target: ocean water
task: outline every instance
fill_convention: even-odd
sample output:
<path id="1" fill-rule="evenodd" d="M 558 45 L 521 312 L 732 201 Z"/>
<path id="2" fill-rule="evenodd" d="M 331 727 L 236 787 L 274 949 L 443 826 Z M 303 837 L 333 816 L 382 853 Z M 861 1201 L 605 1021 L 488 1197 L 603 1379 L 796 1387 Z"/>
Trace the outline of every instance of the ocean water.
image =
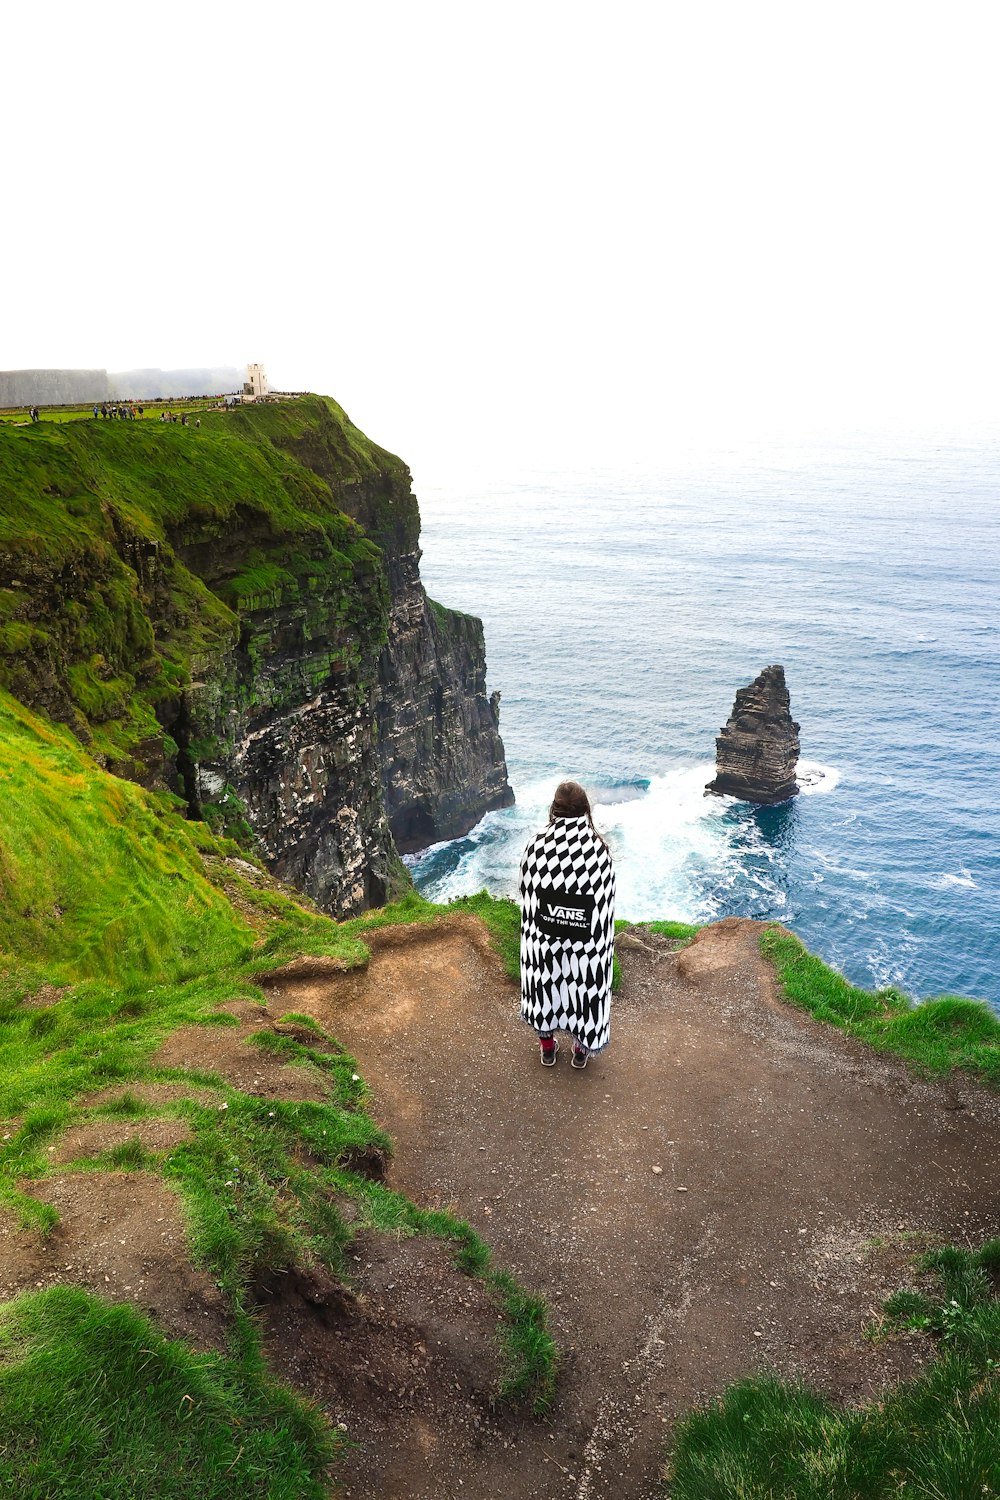
<path id="1" fill-rule="evenodd" d="M 517 806 L 487 816 L 468 837 L 434 847 L 410 861 L 419 889 L 438 900 L 481 889 L 513 895 L 523 844 L 543 822 L 554 784 L 570 776 L 589 788 L 617 863 L 619 916 L 704 921 L 734 914 L 782 921 L 852 980 L 869 987 L 895 983 L 920 998 L 944 992 L 981 996 L 1000 1008 L 1000 611 L 1000 442 L 875 444 L 859 442 L 687 456 L 651 471 L 530 472 L 418 485 L 423 519 L 423 577 L 432 596 L 485 621 L 490 684 L 502 692 L 501 724 Z M 783 806 L 763 809 L 702 794 L 713 770 L 715 736 L 731 710 L 734 692 L 771 662 L 783 663 L 800 732 L 802 794 Z"/>

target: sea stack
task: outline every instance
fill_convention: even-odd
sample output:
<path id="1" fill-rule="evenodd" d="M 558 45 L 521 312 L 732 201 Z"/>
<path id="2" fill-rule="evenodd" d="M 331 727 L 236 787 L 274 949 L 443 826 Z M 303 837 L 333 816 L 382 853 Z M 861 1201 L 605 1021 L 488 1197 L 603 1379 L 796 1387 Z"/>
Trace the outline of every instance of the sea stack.
<path id="1" fill-rule="evenodd" d="M 795 776 L 799 751 L 798 724 L 791 718 L 789 693 L 786 685 L 783 665 L 770 665 L 751 684 L 737 691 L 732 713 L 716 741 L 716 777 L 706 788 L 706 792 L 732 796 L 745 801 L 761 804 L 776 804 L 790 799 L 799 791 Z"/>

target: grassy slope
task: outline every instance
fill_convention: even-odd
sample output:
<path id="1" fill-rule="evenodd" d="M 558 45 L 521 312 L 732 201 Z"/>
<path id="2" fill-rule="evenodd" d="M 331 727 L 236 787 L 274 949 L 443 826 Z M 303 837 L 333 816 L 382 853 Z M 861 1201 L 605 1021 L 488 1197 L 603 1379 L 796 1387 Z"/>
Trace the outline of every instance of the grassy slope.
<path id="1" fill-rule="evenodd" d="M 186 1099 L 164 1108 L 182 1115 L 194 1137 L 161 1157 L 133 1145 L 71 1165 L 70 1170 L 119 1167 L 162 1173 L 183 1196 L 194 1253 L 227 1296 L 236 1334 L 227 1358 L 207 1358 L 165 1342 L 141 1319 L 62 1288 L 20 1299 L 0 1313 L 0 1489 L 25 1495 L 40 1463 L 72 1496 L 319 1494 L 332 1437 L 310 1411 L 267 1377 L 250 1308 L 249 1289 L 261 1273 L 318 1262 L 337 1274 L 349 1236 L 367 1226 L 393 1233 L 431 1233 L 452 1241 L 462 1266 L 490 1282 L 507 1317 L 508 1390 L 543 1408 L 551 1396 L 554 1353 L 541 1304 L 490 1264 L 489 1249 L 454 1215 L 427 1212 L 350 1169 L 356 1148 L 390 1148 L 365 1109 L 366 1092 L 350 1058 L 324 1033 L 278 1035 L 267 1029 L 258 1041 L 327 1075 L 332 1095 L 328 1104 L 266 1102 L 200 1073 L 222 1091 L 225 1110 Z M 242 917 L 205 870 L 222 869 L 234 849 L 173 812 L 168 800 L 102 772 L 67 730 L 48 725 L 0 692 L 0 779 L 5 817 L 0 825 L 0 1116 L 12 1123 L 0 1145 L 0 1209 L 41 1233 L 53 1227 L 55 1212 L 21 1187 L 50 1175 L 46 1146 L 75 1121 L 149 1113 L 130 1086 L 177 1076 L 149 1061 L 160 1041 L 180 1024 L 230 1025 L 224 1005 L 237 998 L 264 1000 L 252 976 L 300 952 L 335 954 L 346 964 L 365 961 L 364 919 L 339 926 L 271 889 L 240 886 Z M 137 1378 L 136 1351 L 146 1350 L 141 1421 L 115 1398 Z M 205 1392 L 198 1420 L 189 1422 L 175 1402 L 177 1384 Z M 237 1414 L 255 1413 L 255 1439 L 237 1463 Z M 396 914 L 374 914 L 366 924 L 428 913 L 415 895 Z M 85 1097 L 113 1083 L 123 1092 L 112 1104 L 86 1105 Z M 103 1381 L 81 1388 L 77 1372 L 99 1362 Z M 128 1489 L 129 1476 L 159 1470 L 147 1489 Z M 356 1216 L 349 1225 L 334 1205 L 352 1197 Z M 283 1477 L 272 1488 L 260 1476 L 264 1460 Z M 185 1455 L 183 1469 L 170 1458 L 179 1442 Z"/>
<path id="2" fill-rule="evenodd" d="M 144 742 L 161 736 L 155 714 L 177 697 L 206 659 L 233 644 L 244 612 L 262 604 L 301 601 L 306 608 L 319 590 L 338 598 L 343 653 L 378 645 L 385 624 L 379 548 L 336 505 L 330 481 L 349 486 L 406 468 L 359 432 L 335 403 L 311 397 L 235 414 L 207 413 L 199 430 L 174 424 L 88 421 L 0 429 L 0 687 L 68 722 L 122 769 L 142 759 Z M 225 558 L 219 575 L 205 580 L 172 550 L 181 544 L 196 549 L 206 543 Z M 318 434 L 328 480 L 309 470 L 289 449 L 309 433 Z"/>
<path id="3" fill-rule="evenodd" d="M 786 999 L 878 1050 L 893 1052 L 917 1067 L 937 1074 L 959 1066 L 992 1086 L 1000 1086 L 1000 1018 L 983 1002 L 947 995 L 916 1005 L 898 989 L 886 988 L 873 993 L 854 986 L 816 957 L 792 933 L 775 925 L 764 934 L 760 949 L 773 965 Z"/>
<path id="4" fill-rule="evenodd" d="M 158 1471 L 157 1494 L 251 1494 L 263 1452 L 290 1494 L 319 1494 L 331 1438 L 310 1412 L 268 1379 L 247 1307 L 246 1288 L 262 1268 L 314 1259 L 337 1269 L 349 1233 L 316 1185 L 355 1197 L 361 1223 L 393 1232 L 435 1232 L 452 1240 L 465 1266 L 489 1276 L 506 1307 L 512 1344 L 510 1388 L 525 1390 L 540 1408 L 551 1396 L 553 1353 L 540 1306 L 490 1265 L 487 1247 L 450 1215 L 430 1214 L 344 1168 L 351 1146 L 383 1143 L 364 1110 L 364 1086 L 332 1043 L 263 1035 L 261 1040 L 328 1073 L 336 1093 L 330 1105 L 280 1105 L 274 1110 L 223 1084 L 228 1110 L 178 1103 L 195 1137 L 162 1159 L 115 1154 L 102 1164 L 164 1172 L 184 1195 L 195 1249 L 230 1299 L 238 1335 L 230 1356 L 206 1357 L 164 1342 L 144 1321 L 63 1288 L 20 1299 L 0 1316 L 0 1382 L 4 1451 L 0 1474 L 14 1490 L 38 1462 L 64 1477 L 70 1495 L 143 1493 L 114 1489 L 109 1473 Z M 100 772 L 67 730 L 51 727 L 0 694 L 0 775 L 5 813 L 0 838 L 0 1112 L 21 1122 L 0 1151 L 0 1195 L 8 1211 L 45 1230 L 52 1215 L 17 1183 L 47 1175 L 46 1145 L 71 1122 L 98 1113 L 79 1102 L 93 1088 L 160 1078 L 147 1061 L 161 1038 L 181 1023 L 224 1024 L 219 1006 L 238 996 L 254 998 L 253 974 L 301 951 L 336 953 L 347 963 L 364 961 L 363 931 L 392 920 L 432 920 L 438 910 L 412 894 L 401 907 L 337 926 L 280 895 L 244 884 L 239 894 L 256 909 L 248 926 L 205 873 L 228 852 L 204 827 L 179 819 L 166 800 Z M 1000 1421 L 995 1374 L 1000 1355 L 996 1307 L 985 1274 L 999 1258 L 989 1246 L 977 1257 L 940 1260 L 946 1277 L 940 1299 L 900 1298 L 892 1314 L 942 1340 L 943 1358 L 928 1377 L 877 1410 L 845 1415 L 793 1387 L 746 1381 L 678 1430 L 672 1483 L 675 1496 L 889 1495 L 902 1475 L 932 1475 L 954 1487 L 956 1473 L 993 1482 L 982 1435 Z M 893 991 L 873 997 L 848 985 L 779 928 L 764 937 L 790 999 L 877 1045 L 892 1046 L 928 1068 L 964 1063 L 995 1081 L 996 1021 L 972 1002 L 942 1001 L 915 1010 Z M 481 895 L 460 903 L 486 920 L 511 972 L 516 973 L 517 907 Z M 173 1469 L 164 1456 L 178 1441 L 177 1382 L 205 1392 L 198 1421 L 184 1426 L 185 1466 Z M 135 1379 L 135 1349 L 144 1350 L 147 1418 L 138 1432 L 113 1394 Z M 106 1396 L 84 1391 L 75 1372 L 100 1349 Z M 64 993 L 45 1009 L 25 1008 L 20 997 L 43 987 Z M 254 1412 L 254 1442 L 239 1459 L 237 1416 Z M 115 1111 L 139 1116 L 144 1107 L 126 1092 Z M 319 1164 L 313 1172 L 295 1166 L 303 1149 Z M 691 932 L 666 924 L 668 935 L 684 938 Z"/>

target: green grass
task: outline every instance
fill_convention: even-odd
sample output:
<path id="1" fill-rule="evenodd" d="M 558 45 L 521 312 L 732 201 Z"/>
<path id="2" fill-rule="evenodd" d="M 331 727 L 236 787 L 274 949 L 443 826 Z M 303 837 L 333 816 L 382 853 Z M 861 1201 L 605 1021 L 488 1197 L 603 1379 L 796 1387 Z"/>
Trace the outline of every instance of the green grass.
<path id="1" fill-rule="evenodd" d="M 325 1473 L 336 1452 L 336 1438 L 318 1412 L 270 1378 L 258 1358 L 196 1353 L 181 1342 L 168 1341 L 149 1322 L 127 1306 L 110 1306 L 78 1289 L 55 1287 L 0 1306 L 0 1493 L 23 1500 L 230 1500 L 321 1500 L 329 1494 Z"/>
<path id="2" fill-rule="evenodd" d="M 84 1499 L 130 1494 L 320 1494 L 332 1439 L 312 1412 L 269 1379 L 263 1365 L 254 1302 L 284 1271 L 319 1269 L 350 1280 L 344 1251 L 359 1228 L 442 1237 L 452 1243 L 459 1268 L 484 1279 L 498 1305 L 503 1371 L 495 1396 L 545 1409 L 554 1389 L 555 1353 L 542 1304 L 491 1263 L 489 1250 L 461 1219 L 420 1209 L 368 1177 L 392 1148 L 367 1111 L 367 1090 L 354 1061 L 313 1019 L 291 1013 L 249 1039 L 283 1064 L 307 1068 L 326 1093 L 322 1102 L 270 1101 L 232 1087 L 210 1072 L 158 1067 L 155 1048 L 179 1026 L 231 1027 L 231 1002 L 264 1002 L 254 977 L 304 952 L 333 957 L 346 968 L 368 960 L 364 934 L 393 923 L 434 920 L 442 911 L 410 891 L 399 904 L 341 925 L 300 905 L 282 891 L 257 886 L 227 862 L 236 847 L 179 814 L 173 801 L 103 772 L 68 731 L 49 725 L 0 692 L 0 779 L 6 815 L 0 827 L 0 1116 L 12 1123 L 0 1145 L 0 1207 L 32 1232 L 51 1233 L 56 1211 L 23 1189 L 61 1171 L 129 1170 L 158 1174 L 181 1196 L 193 1257 L 212 1277 L 226 1298 L 233 1335 L 228 1355 L 209 1358 L 167 1344 L 125 1309 L 108 1309 L 67 1289 L 13 1304 L 10 1339 L 0 1338 L 0 1408 L 0 1490 L 15 1494 L 30 1458 L 63 1486 L 36 1492 Z M 154 1154 L 135 1139 L 55 1169 L 48 1149 L 74 1123 L 180 1115 L 191 1135 L 172 1150 Z M 152 1109 L 139 1095 L 144 1084 L 177 1081 L 213 1089 L 212 1103 L 185 1097 Z M 141 1402 L 122 1412 L 120 1393 L 134 1372 L 132 1333 L 147 1356 Z M 176 1407 L 175 1371 L 200 1413 Z M 111 1101 L 88 1105 L 87 1096 L 112 1084 L 121 1092 Z M 245 1433 L 232 1425 L 244 1410 L 255 1431 L 237 1459 Z M 111 1470 L 137 1475 L 135 1491 L 117 1487 Z M 153 1469 L 162 1475 L 162 1489 L 142 1488 Z M 265 1458 L 282 1469 L 278 1476 L 260 1477 Z M 81 1387 L 78 1372 L 88 1361 L 95 1378 Z"/>
<path id="3" fill-rule="evenodd" d="M 193 678 L 212 681 L 217 707 L 200 700 L 189 732 L 192 743 L 215 741 L 226 722 L 225 708 L 239 693 L 297 705 L 333 672 L 353 674 L 362 692 L 374 687 L 374 660 L 387 632 L 388 591 L 379 538 L 391 515 L 416 533 L 417 511 L 405 466 L 365 438 L 330 400 L 307 398 L 235 414 L 205 410 L 200 430 L 173 424 L 81 420 L 0 429 L 0 688 L 64 721 L 121 773 L 146 782 L 158 776 L 163 758 L 175 755 L 179 697 Z M 295 610 L 304 648 L 281 672 L 261 672 L 271 641 L 254 612 L 283 605 Z M 371 537 L 339 507 L 346 490 L 363 479 L 379 494 L 370 508 Z M 231 653 L 243 629 L 247 655 L 236 681 Z"/>
<path id="4" fill-rule="evenodd" d="M 700 930 L 700 926 L 677 921 L 663 920 L 656 920 L 637 924 L 642 929 L 647 929 L 652 932 L 671 939 L 680 944 L 686 945 L 691 942 Z"/>
<path id="5" fill-rule="evenodd" d="M 34 974 L 56 985 L 97 978 L 115 983 L 119 993 L 140 975 L 145 989 L 164 980 L 180 983 L 249 958 L 253 934 L 203 874 L 196 833 L 164 804 L 130 783 L 100 774 L 72 735 L 47 725 L 0 692 L 0 781 L 4 810 L 0 836 L 0 949 L 24 981 Z"/>
<path id="6" fill-rule="evenodd" d="M 103 404 L 112 405 L 131 404 L 144 407 L 142 418 L 137 414 L 134 421 L 158 421 L 163 410 L 179 413 L 186 412 L 203 417 L 206 412 L 217 407 L 217 399 L 213 397 L 186 397 L 182 398 L 151 398 L 128 403 L 125 398 L 115 398 L 104 403 L 98 402 L 98 408 Z M 62 423 L 94 420 L 93 413 L 94 402 L 41 406 L 40 423 Z M 22 425 L 28 421 L 26 409 L 22 407 L 0 409 L 0 423 Z M 98 417 L 99 422 L 116 421 L 120 419 L 106 419 Z M 135 423 L 130 419 L 122 419 L 122 426 L 127 422 Z"/>
<path id="7" fill-rule="evenodd" d="M 935 1294 L 906 1291 L 889 1299 L 879 1337 L 920 1329 L 937 1356 L 921 1378 L 889 1390 L 881 1402 L 847 1411 L 800 1386 L 768 1377 L 746 1380 L 730 1388 L 721 1400 L 683 1420 L 675 1434 L 675 1448 L 666 1479 L 671 1500 L 896 1500 L 976 1500 L 1000 1494 L 1000 1306 L 994 1293 L 994 1279 L 1000 1269 L 1000 1241 L 993 1241 L 976 1253 L 949 1247 L 921 1257 L 916 1269 L 937 1274 Z"/>
<path id="8" fill-rule="evenodd" d="M 508 1273 L 501 1271 L 486 1272 L 502 1299 L 507 1323 L 503 1344 L 506 1367 L 498 1393 L 501 1400 L 528 1400 L 535 1416 L 542 1416 L 549 1410 L 555 1395 L 559 1361 L 555 1342 L 548 1330 L 546 1305 L 542 1299 L 525 1292 Z"/>
<path id="9" fill-rule="evenodd" d="M 1000 1087 L 1000 1020 L 986 1003 L 959 997 L 945 996 L 915 1004 L 897 988 L 869 992 L 853 985 L 811 953 L 787 930 L 777 926 L 768 929 L 761 938 L 761 951 L 773 966 L 786 999 L 874 1048 L 896 1054 L 916 1068 L 935 1075 L 962 1068 L 993 1087 Z"/>

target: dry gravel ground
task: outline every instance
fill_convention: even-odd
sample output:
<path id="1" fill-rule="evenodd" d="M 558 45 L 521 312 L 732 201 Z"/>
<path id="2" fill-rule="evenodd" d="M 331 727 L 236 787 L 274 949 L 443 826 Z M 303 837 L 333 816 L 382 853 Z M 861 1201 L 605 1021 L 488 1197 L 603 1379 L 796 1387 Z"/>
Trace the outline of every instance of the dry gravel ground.
<path id="1" fill-rule="evenodd" d="M 926 1082 L 776 1000 L 771 972 L 757 953 L 758 924 L 734 919 L 709 927 L 682 953 L 648 934 L 627 938 L 610 1048 L 580 1073 L 569 1068 L 567 1047 L 552 1071 L 540 1068 L 533 1036 L 517 1017 L 518 998 L 472 917 L 455 915 L 434 926 L 384 930 L 365 974 L 274 976 L 270 1009 L 312 1013 L 356 1055 L 375 1092 L 375 1112 L 397 1141 L 389 1181 L 424 1204 L 456 1207 L 495 1248 L 497 1260 L 546 1297 L 564 1359 L 558 1401 L 548 1420 L 491 1415 L 475 1389 L 488 1365 L 489 1310 L 473 1305 L 458 1337 L 468 1343 L 469 1382 L 452 1359 L 446 1386 L 435 1387 L 435 1286 L 443 1275 L 427 1248 L 402 1250 L 395 1263 L 361 1265 L 359 1288 L 373 1316 L 392 1293 L 402 1304 L 388 1328 L 409 1327 L 420 1390 L 390 1375 L 348 1389 L 316 1344 L 285 1348 L 281 1363 L 321 1400 L 359 1443 L 341 1474 L 351 1497 L 487 1497 L 639 1500 L 658 1495 L 665 1443 L 677 1415 L 750 1371 L 796 1372 L 847 1402 L 861 1401 L 919 1366 L 915 1340 L 873 1347 L 860 1336 L 884 1296 L 906 1279 L 907 1257 L 922 1236 L 973 1244 L 997 1232 L 1000 1099 L 967 1082 Z M 461 1277 L 446 1294 L 451 1303 L 475 1296 Z M 329 1328 L 351 1367 L 346 1328 Z M 482 1369 L 472 1372 L 478 1319 Z"/>

